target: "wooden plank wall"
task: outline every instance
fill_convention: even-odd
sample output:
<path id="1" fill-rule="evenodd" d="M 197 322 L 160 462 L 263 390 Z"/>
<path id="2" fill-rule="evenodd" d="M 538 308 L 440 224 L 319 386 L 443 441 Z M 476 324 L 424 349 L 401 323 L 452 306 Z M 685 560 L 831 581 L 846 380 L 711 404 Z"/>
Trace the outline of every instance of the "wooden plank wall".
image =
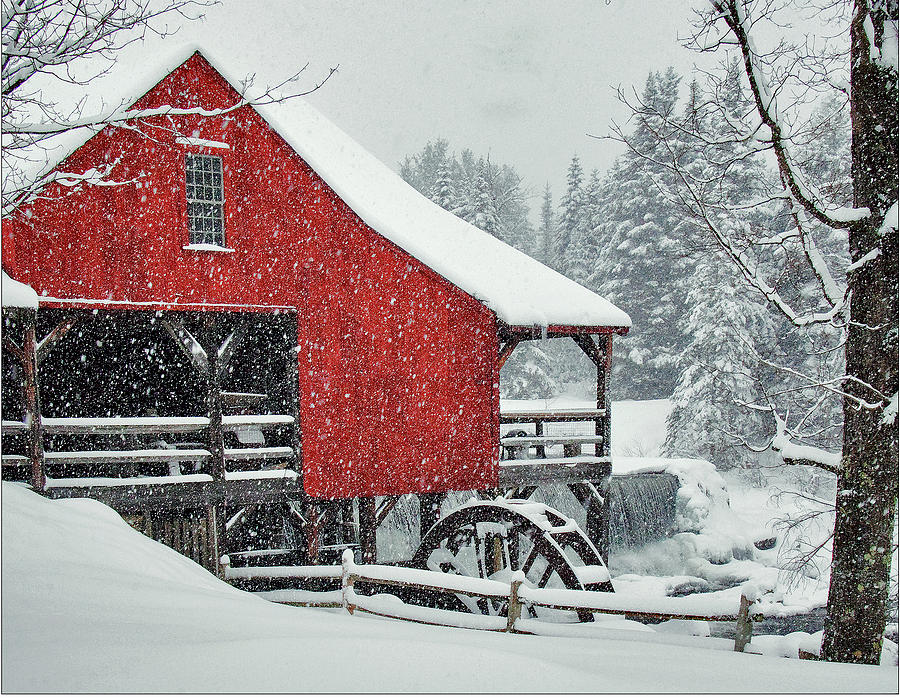
<path id="1" fill-rule="evenodd" d="M 123 519 L 138 531 L 193 560 L 214 574 L 219 575 L 217 533 L 214 526 L 210 524 L 210 518 L 206 509 L 196 508 L 178 511 L 157 511 L 138 514 L 123 515 Z"/>

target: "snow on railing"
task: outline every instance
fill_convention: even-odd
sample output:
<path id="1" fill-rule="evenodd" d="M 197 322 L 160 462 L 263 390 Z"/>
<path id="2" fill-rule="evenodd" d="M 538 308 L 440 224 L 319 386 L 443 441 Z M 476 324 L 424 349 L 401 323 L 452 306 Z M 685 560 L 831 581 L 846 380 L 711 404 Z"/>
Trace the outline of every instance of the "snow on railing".
<path id="1" fill-rule="evenodd" d="M 354 563 L 352 550 L 343 553 L 342 565 L 318 566 L 231 568 L 225 558 L 225 580 L 332 579 L 341 583 L 340 591 L 312 592 L 299 589 L 283 589 L 253 592 L 261 597 L 275 602 L 306 606 L 344 607 L 352 615 L 356 610 L 389 618 L 435 625 L 526 634 L 558 634 L 561 625 L 522 617 L 522 608 L 530 606 L 605 614 L 629 615 L 637 619 L 674 620 L 731 621 L 736 623 L 733 650 L 741 653 L 752 637 L 752 623 L 774 613 L 760 613 L 761 607 L 752 605 L 755 589 L 748 587 L 742 589 L 739 603 L 718 599 L 665 598 L 653 599 L 620 593 L 527 587 L 523 572 L 515 572 L 508 583 L 439 572 L 386 565 Z M 492 616 L 426 607 L 406 602 L 394 596 L 381 593 L 370 595 L 358 592 L 355 587 L 357 582 L 410 588 L 422 591 L 456 594 L 505 602 L 505 614 Z M 602 635 L 605 628 L 589 629 L 590 624 L 578 624 L 579 635 Z"/>
<path id="2" fill-rule="evenodd" d="M 157 443 L 151 448 L 118 450 L 106 448 L 78 451 L 44 451 L 42 434 L 54 436 L 123 436 L 185 434 L 200 432 L 210 428 L 209 417 L 143 416 L 139 417 L 104 417 L 70 418 L 44 417 L 41 421 L 41 434 L 38 438 L 39 468 L 43 473 L 45 464 L 90 465 L 101 463 L 110 464 L 167 463 L 180 465 L 182 461 L 197 464 L 213 461 L 212 443 L 179 448 L 176 444 Z M 297 456 L 292 446 L 259 446 L 235 448 L 224 448 L 224 431 L 240 431 L 254 428 L 260 430 L 291 427 L 295 424 L 295 416 L 282 414 L 258 414 L 254 415 L 223 415 L 222 429 L 218 436 L 220 442 L 218 451 L 225 462 L 278 460 L 293 463 Z M 65 478 L 64 486 L 121 486 L 130 478 L 104 478 L 102 485 L 95 477 Z M 257 479 L 279 477 L 277 473 L 263 471 L 218 473 L 218 479 L 233 480 Z M 4 435 L 26 434 L 29 426 L 24 422 L 2 420 L 1 430 Z M 173 474 L 170 479 L 156 478 L 157 482 L 151 483 L 151 478 L 141 478 L 138 484 L 171 484 L 187 482 L 184 475 Z M 4 465 L 20 465 L 30 463 L 31 457 L 3 453 L 2 460 Z M 44 475 L 42 488 L 63 486 L 63 481 L 49 479 Z"/>

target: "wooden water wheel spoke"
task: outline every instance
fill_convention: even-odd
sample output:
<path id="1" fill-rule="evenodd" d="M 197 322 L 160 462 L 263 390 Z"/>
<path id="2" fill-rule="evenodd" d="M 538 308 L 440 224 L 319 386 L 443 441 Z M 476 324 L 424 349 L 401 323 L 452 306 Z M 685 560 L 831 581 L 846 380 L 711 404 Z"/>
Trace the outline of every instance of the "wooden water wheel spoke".
<path id="1" fill-rule="evenodd" d="M 542 588 L 546 586 L 555 571 L 553 568 L 548 566 L 541 578 L 541 579 L 537 586 L 540 588 Z"/>
<path id="2" fill-rule="evenodd" d="M 538 555 L 538 551 L 536 546 L 533 546 L 525 562 L 520 569 L 521 569 L 527 578 L 527 576 L 536 560 Z"/>
<path id="3" fill-rule="evenodd" d="M 486 568 L 486 561 L 484 557 L 485 542 L 483 537 L 476 535 L 475 538 L 475 550 L 479 576 L 482 578 L 487 578 L 488 576 Z"/>
<path id="4" fill-rule="evenodd" d="M 495 500 L 467 504 L 438 521 L 424 536 L 411 564 L 422 569 L 440 569 L 467 576 L 508 581 L 514 572 L 521 570 L 526 576 L 526 584 L 539 587 L 552 586 L 571 589 L 585 589 L 575 569 L 591 566 L 605 567 L 595 548 L 570 520 L 548 507 L 536 510 L 532 501 L 526 507 L 523 502 Z M 440 606 L 492 615 L 505 614 L 505 600 L 474 599 L 447 593 L 448 598 L 436 601 Z M 547 609 L 528 608 L 533 618 L 547 613 Z M 577 615 L 581 621 L 593 620 L 592 614 L 581 612 Z M 452 564 L 446 564 L 447 553 L 452 551 Z M 522 562 L 526 542 L 530 547 Z M 568 529 L 557 532 L 553 528 Z"/>
<path id="5" fill-rule="evenodd" d="M 519 564 L 520 560 L 519 535 L 518 531 L 513 530 L 512 535 L 507 537 L 507 550 L 511 568 L 515 570 L 517 569 L 521 569 Z"/>

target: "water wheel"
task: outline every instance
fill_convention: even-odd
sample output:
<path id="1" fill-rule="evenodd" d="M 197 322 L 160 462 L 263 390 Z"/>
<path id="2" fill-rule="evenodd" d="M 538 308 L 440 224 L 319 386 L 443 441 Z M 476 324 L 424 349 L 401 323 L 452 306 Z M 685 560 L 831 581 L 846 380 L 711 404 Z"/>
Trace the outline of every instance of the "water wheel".
<path id="1" fill-rule="evenodd" d="M 526 586 L 604 591 L 614 591 L 606 567 L 597 550 L 573 520 L 545 505 L 529 501 L 499 499 L 489 502 L 471 502 L 457 509 L 436 523 L 425 535 L 411 563 L 418 568 L 508 582 L 513 572 L 519 570 L 525 572 Z M 489 615 L 506 614 L 506 602 L 454 594 L 446 607 Z M 554 617 L 567 616 L 574 621 L 574 614 L 542 608 L 527 608 L 532 617 Z M 578 612 L 578 620 L 585 622 L 593 620 L 592 613 Z"/>

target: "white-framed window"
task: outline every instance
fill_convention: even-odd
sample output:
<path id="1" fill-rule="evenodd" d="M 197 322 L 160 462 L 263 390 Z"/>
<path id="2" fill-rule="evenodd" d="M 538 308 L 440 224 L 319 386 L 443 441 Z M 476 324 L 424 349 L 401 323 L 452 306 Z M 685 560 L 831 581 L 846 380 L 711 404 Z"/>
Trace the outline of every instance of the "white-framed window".
<path id="1" fill-rule="evenodd" d="M 224 191 L 222 159 L 218 156 L 195 154 L 186 154 L 186 188 L 189 241 L 191 245 L 204 244 L 225 247 L 224 224 Z"/>

